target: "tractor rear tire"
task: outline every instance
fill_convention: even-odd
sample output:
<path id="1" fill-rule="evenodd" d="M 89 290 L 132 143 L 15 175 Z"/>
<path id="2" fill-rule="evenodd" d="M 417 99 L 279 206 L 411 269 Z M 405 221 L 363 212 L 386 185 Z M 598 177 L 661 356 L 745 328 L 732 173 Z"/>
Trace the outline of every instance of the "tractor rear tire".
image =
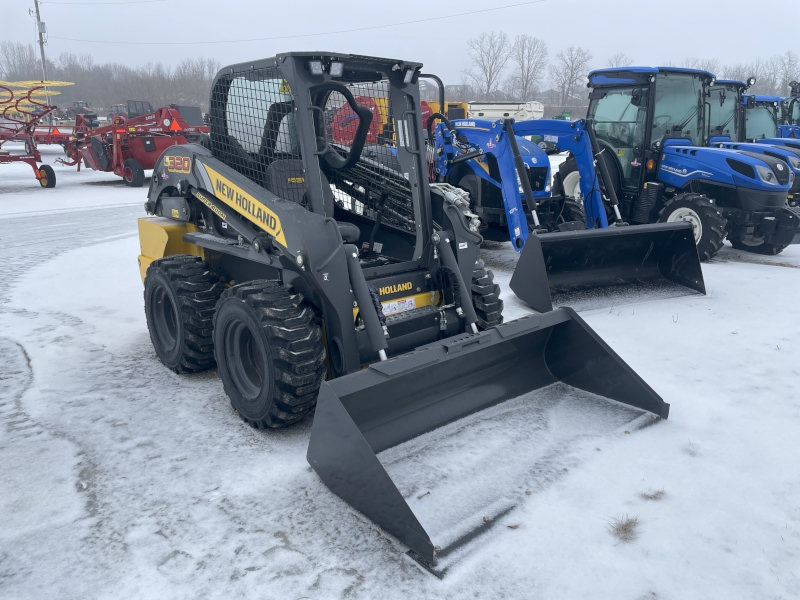
<path id="1" fill-rule="evenodd" d="M 706 261 L 712 258 L 722 248 L 726 233 L 727 221 L 718 207 L 708 198 L 702 194 L 692 193 L 684 193 L 676 196 L 666 202 L 664 208 L 659 212 L 658 223 L 689 221 L 692 225 L 699 256 L 701 261 Z"/>
<path id="2" fill-rule="evenodd" d="M 214 317 L 214 349 L 220 377 L 233 407 L 245 422 L 257 429 L 285 427 L 300 421 L 315 409 L 320 386 L 326 375 L 326 351 L 321 341 L 321 326 L 314 310 L 301 294 L 275 280 L 256 280 L 228 288 L 220 297 Z"/>
<path id="3" fill-rule="evenodd" d="M 214 359 L 212 334 L 213 316 L 217 301 L 223 290 L 223 286 L 216 275 L 209 271 L 208 266 L 200 257 L 187 255 L 174 255 L 153 261 L 146 272 L 144 294 L 146 319 L 152 343 L 160 361 L 176 373 L 194 373 L 213 367 L 215 363 Z"/>
<path id="4" fill-rule="evenodd" d="M 478 321 L 478 330 L 486 330 L 492 327 L 503 323 L 503 317 L 502 312 L 505 305 L 500 297 L 500 286 L 494 283 L 494 275 L 492 271 L 485 269 L 484 261 L 479 259 L 476 263 L 471 282 L 472 297 Z"/>
<path id="5" fill-rule="evenodd" d="M 788 245 L 778 245 L 766 243 L 755 244 L 751 243 L 749 244 L 729 236 L 728 238 L 734 249 L 740 250 L 752 253 L 764 255 L 776 255 L 782 252 Z"/>
<path id="6" fill-rule="evenodd" d="M 125 160 L 124 164 L 125 166 L 125 174 L 123 177 L 126 185 L 130 187 L 142 187 L 144 180 L 144 170 L 141 164 L 136 159 L 130 158 Z"/>
<path id="7" fill-rule="evenodd" d="M 39 182 L 42 188 L 54 188 L 56 185 L 56 176 L 53 168 L 49 165 L 43 165 L 39 167 L 40 178 Z"/>

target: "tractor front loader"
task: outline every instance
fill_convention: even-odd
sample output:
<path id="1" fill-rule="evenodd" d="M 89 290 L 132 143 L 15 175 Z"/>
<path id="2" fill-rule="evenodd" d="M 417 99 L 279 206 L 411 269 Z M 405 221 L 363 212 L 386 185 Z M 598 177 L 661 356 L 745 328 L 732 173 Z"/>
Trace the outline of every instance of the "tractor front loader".
<path id="1" fill-rule="evenodd" d="M 627 284 L 647 284 L 665 280 L 705 294 L 701 265 L 690 225 L 683 222 L 629 227 L 620 216 L 619 203 L 612 185 L 605 185 L 611 179 L 606 160 L 595 136 L 592 121 L 538 120 L 515 122 L 509 119 L 503 121 L 461 120 L 442 120 L 435 130 L 435 169 L 438 176 L 470 191 L 476 212 L 482 211 L 481 203 L 495 195 L 502 199 L 512 246 L 521 254 L 509 285 L 519 298 L 538 311 L 545 312 L 552 309 L 552 294 Z M 526 139 L 533 135 L 569 153 L 577 168 L 575 181 L 564 181 L 559 174 L 551 191 L 547 156 L 541 150 L 538 157 L 522 150 L 524 144 L 540 149 Z M 578 192 L 568 197 L 564 192 L 565 187 L 575 187 Z M 617 221 L 615 226 L 609 226 L 608 213 Z M 497 173 L 495 180 L 482 172 Z M 481 187 L 470 185 L 473 180 L 481 182 Z M 547 176 L 544 183 L 540 170 Z"/>
<path id="2" fill-rule="evenodd" d="M 631 410 L 649 420 L 668 417 L 669 406 L 569 308 L 504 323 L 498 286 L 477 256 L 482 239 L 464 192 L 447 184 L 428 184 L 418 83 L 420 63 L 335 53 L 290 53 L 224 68 L 215 78 L 210 99 L 210 148 L 192 144 L 168 147 L 155 166 L 145 209 L 150 215 L 139 220 L 146 320 L 158 359 L 178 374 L 216 367 L 234 409 L 251 427 L 267 429 L 290 425 L 315 412 L 307 460 L 329 489 L 397 538 L 422 565 L 434 570 L 438 550 L 461 543 L 488 527 L 484 521 L 467 524 L 459 541 L 434 539 L 389 474 L 380 453 L 490 407 L 544 388 L 571 404 L 561 390 L 582 390 L 592 404 Z M 363 153 L 374 115 L 369 105 L 382 106 L 395 134 L 398 169 L 391 169 Z M 344 105 L 355 116 L 347 125 L 335 119 Z M 436 498 L 445 510 L 452 499 Z"/>

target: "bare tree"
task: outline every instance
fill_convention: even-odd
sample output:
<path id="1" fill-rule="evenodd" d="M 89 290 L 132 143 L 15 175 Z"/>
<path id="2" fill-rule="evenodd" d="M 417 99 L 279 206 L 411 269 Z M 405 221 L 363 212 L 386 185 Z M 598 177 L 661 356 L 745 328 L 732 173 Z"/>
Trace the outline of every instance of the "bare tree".
<path id="1" fill-rule="evenodd" d="M 483 33 L 479 36 L 468 41 L 469 50 L 468 54 L 473 64 L 472 68 L 464 72 L 469 79 L 480 96 L 485 99 L 490 99 L 499 85 L 502 73 L 511 55 L 511 46 L 507 35 L 503 32 L 498 33 L 493 31 Z"/>
<path id="2" fill-rule="evenodd" d="M 37 59 L 37 54 L 32 44 L 25 45 L 19 42 L 15 42 L 3 41 L 0 45 L 0 74 L 4 80 L 10 81 L 19 80 L 41 79 L 41 63 Z"/>
<path id="3" fill-rule="evenodd" d="M 535 37 L 526 34 L 522 34 L 515 37 L 511 52 L 511 58 L 515 64 L 515 69 L 507 84 L 510 92 L 517 100 L 528 101 L 534 92 L 538 90 L 548 65 L 548 50 L 545 42 Z"/>
<path id="4" fill-rule="evenodd" d="M 722 65 L 720 60 L 716 58 L 706 59 L 700 59 L 696 57 L 690 57 L 685 59 L 681 64 L 682 67 L 704 70 L 714 74 L 720 73 L 722 69 Z"/>
<path id="5" fill-rule="evenodd" d="M 567 49 L 562 51 L 557 54 L 555 63 L 550 65 L 550 77 L 554 85 L 559 90 L 562 107 L 570 104 L 578 88 L 587 75 L 588 67 L 592 57 L 589 51 L 580 47 L 571 46 Z"/>
<path id="6" fill-rule="evenodd" d="M 624 52 L 614 54 L 607 62 L 606 65 L 611 68 L 626 67 L 633 65 L 633 60 Z"/>

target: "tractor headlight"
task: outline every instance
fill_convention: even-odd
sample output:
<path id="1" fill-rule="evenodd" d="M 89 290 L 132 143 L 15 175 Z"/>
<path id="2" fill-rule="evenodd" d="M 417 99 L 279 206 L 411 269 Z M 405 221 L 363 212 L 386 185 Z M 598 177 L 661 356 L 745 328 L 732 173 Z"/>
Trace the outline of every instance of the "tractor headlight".
<path id="1" fill-rule="evenodd" d="M 789 158 L 788 157 L 789 163 L 793 170 L 800 170 L 800 158 L 791 156 Z"/>
<path id="2" fill-rule="evenodd" d="M 775 175 L 770 168 L 762 165 L 756 165 L 755 169 L 761 181 L 767 184 L 772 185 L 777 185 L 777 179 Z"/>
<path id="3" fill-rule="evenodd" d="M 309 61 L 308 66 L 310 71 L 312 75 L 318 76 L 323 74 L 323 65 L 321 61 Z"/>

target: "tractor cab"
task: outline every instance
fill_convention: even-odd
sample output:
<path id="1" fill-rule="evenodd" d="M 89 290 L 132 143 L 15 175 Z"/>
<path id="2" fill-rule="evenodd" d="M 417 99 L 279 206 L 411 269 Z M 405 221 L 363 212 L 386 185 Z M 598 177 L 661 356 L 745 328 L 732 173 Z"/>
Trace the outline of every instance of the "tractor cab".
<path id="1" fill-rule="evenodd" d="M 710 72 L 691 69 L 632 67 L 622 69 L 606 69 L 594 71 L 589 75 L 591 92 L 587 117 L 593 119 L 598 141 L 608 149 L 618 175 L 622 192 L 637 193 L 645 182 L 657 178 L 655 167 L 664 146 L 702 146 L 705 142 L 704 119 L 705 87 L 715 78 Z"/>

